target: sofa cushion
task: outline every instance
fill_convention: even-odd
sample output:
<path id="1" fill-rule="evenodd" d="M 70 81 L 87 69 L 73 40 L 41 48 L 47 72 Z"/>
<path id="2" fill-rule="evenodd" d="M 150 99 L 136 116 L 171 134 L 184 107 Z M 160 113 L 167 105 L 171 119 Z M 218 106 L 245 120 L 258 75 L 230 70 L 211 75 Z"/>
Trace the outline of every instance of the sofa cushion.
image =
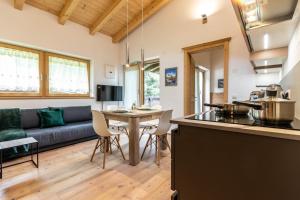
<path id="1" fill-rule="evenodd" d="M 13 129 L 21 129 L 21 118 L 20 109 L 16 108 L 12 108 L 14 109 L 1 109 L 0 112 L 0 130 Z"/>
<path id="2" fill-rule="evenodd" d="M 74 107 L 64 107 L 60 108 L 63 109 L 64 122 L 66 123 L 70 123 L 81 122 L 92 120 L 91 106 L 78 106 Z M 49 109 L 54 109 L 53 107 Z"/>
<path id="3" fill-rule="evenodd" d="M 41 148 L 61 143 L 68 142 L 88 137 L 95 136 L 95 133 L 92 126 L 92 122 L 91 121 L 87 121 L 85 122 L 71 123 L 64 126 L 48 128 L 40 129 L 30 129 L 26 130 L 28 138 L 29 137 L 33 137 L 37 140 L 39 141 L 39 145 Z"/>
<path id="4" fill-rule="evenodd" d="M 24 129 L 39 128 L 40 126 L 40 120 L 38 114 L 38 109 L 22 109 L 21 112 L 21 116 L 22 128 Z"/>
<path id="5" fill-rule="evenodd" d="M 40 118 L 41 124 L 41 128 L 53 127 L 58 126 L 63 126 L 64 124 L 63 116 L 62 115 L 62 111 L 57 109 L 58 110 L 54 110 L 42 109 L 43 110 L 39 110 L 38 113 Z"/>
<path id="6" fill-rule="evenodd" d="M 62 108 L 50 107 L 48 108 L 49 110 L 60 111 L 63 117 L 64 117 L 64 110 Z"/>

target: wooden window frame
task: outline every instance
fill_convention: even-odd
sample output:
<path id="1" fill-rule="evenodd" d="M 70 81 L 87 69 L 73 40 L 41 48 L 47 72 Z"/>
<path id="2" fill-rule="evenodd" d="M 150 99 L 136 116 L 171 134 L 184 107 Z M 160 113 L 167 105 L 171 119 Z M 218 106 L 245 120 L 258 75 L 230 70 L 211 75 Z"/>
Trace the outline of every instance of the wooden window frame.
<path id="1" fill-rule="evenodd" d="M 44 92 L 45 90 L 45 96 L 50 97 L 79 97 L 83 98 L 86 97 L 90 97 L 90 61 L 88 60 L 78 58 L 70 56 L 67 56 L 59 54 L 47 52 L 45 54 L 45 71 L 46 76 L 45 87 Z M 86 94 L 73 94 L 57 93 L 53 94 L 49 93 L 49 57 L 55 57 L 70 60 L 82 62 L 87 64 L 88 82 L 88 93 Z"/>
<path id="2" fill-rule="evenodd" d="M 39 55 L 39 72 L 40 86 L 40 90 L 38 93 L 30 92 L 0 92 L 0 100 L 3 99 L 82 99 L 88 99 L 92 98 L 90 95 L 91 88 L 91 84 L 90 73 L 91 73 L 90 66 L 90 60 L 83 59 L 75 57 L 63 55 L 63 54 L 54 53 L 36 49 L 21 46 L 17 45 L 0 42 L 0 47 L 8 48 L 23 51 L 34 53 Z M 89 90 L 87 94 L 49 94 L 49 83 L 48 79 L 49 75 L 49 66 L 48 57 L 50 56 L 58 57 L 60 58 L 84 62 L 87 64 L 88 76 L 88 82 Z"/>
<path id="3" fill-rule="evenodd" d="M 36 50 L 31 48 L 23 47 L 15 45 L 8 44 L 6 43 L 0 42 L 0 47 L 2 47 L 16 50 L 34 53 L 34 54 L 38 54 L 39 58 L 39 75 L 40 85 L 40 89 L 38 93 L 32 92 L 0 92 L 0 98 L 13 97 L 42 97 L 43 95 L 43 87 L 42 89 L 43 83 L 43 62 L 44 56 L 42 51 Z"/>

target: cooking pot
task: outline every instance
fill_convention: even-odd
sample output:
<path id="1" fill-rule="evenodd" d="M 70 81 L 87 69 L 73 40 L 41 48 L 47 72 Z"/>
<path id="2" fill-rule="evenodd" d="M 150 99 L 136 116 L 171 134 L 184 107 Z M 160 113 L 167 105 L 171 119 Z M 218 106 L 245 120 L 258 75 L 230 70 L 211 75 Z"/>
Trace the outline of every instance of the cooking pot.
<path id="1" fill-rule="evenodd" d="M 271 123 L 277 124 L 278 123 L 289 123 L 293 121 L 294 120 L 295 112 L 295 101 L 288 100 L 280 98 L 274 97 L 265 97 L 267 98 L 258 99 L 252 102 L 237 102 L 239 101 L 234 102 L 235 104 L 247 106 L 251 107 L 250 111 L 252 115 L 255 120 L 264 121 Z"/>
<path id="2" fill-rule="evenodd" d="M 204 106 L 211 107 L 217 108 L 216 109 L 217 114 L 222 115 L 244 115 L 248 114 L 249 110 L 249 108 L 248 106 L 232 104 L 227 103 L 225 104 L 212 104 L 204 103 Z"/>

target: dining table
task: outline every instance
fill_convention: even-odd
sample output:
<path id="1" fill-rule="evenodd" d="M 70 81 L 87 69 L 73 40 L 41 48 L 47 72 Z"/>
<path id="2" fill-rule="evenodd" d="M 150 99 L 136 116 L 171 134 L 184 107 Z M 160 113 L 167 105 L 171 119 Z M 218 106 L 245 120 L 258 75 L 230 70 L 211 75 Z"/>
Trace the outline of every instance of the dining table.
<path id="1" fill-rule="evenodd" d="M 140 122 L 143 122 L 152 120 L 159 119 L 161 115 L 164 111 L 162 110 L 152 110 L 148 109 L 150 110 L 131 110 L 126 112 L 114 111 L 101 111 L 104 115 L 108 125 L 109 125 L 109 120 L 114 120 L 128 123 L 129 146 L 129 164 L 133 166 L 135 166 L 139 164 L 140 160 L 140 146 L 139 142 L 140 132 Z"/>

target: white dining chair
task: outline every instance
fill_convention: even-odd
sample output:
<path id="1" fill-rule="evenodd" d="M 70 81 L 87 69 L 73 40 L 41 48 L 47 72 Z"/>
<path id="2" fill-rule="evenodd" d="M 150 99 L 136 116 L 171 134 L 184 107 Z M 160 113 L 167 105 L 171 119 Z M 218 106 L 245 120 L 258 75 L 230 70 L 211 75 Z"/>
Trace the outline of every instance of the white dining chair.
<path id="1" fill-rule="evenodd" d="M 107 152 L 110 150 L 112 153 L 112 145 L 115 145 L 121 153 L 124 160 L 126 160 L 123 152 L 119 142 L 119 137 L 122 132 L 117 132 L 108 128 L 104 115 L 104 114 L 98 111 L 92 110 L 93 120 L 93 126 L 94 130 L 99 137 L 96 144 L 90 161 L 92 162 L 96 151 L 98 148 L 103 149 L 103 170 L 105 167 L 105 163 Z"/>
<path id="2" fill-rule="evenodd" d="M 172 117 L 172 110 L 167 110 L 169 111 L 164 111 L 159 119 L 159 121 L 158 125 L 156 129 L 151 129 L 146 132 L 149 136 L 142 154 L 141 159 L 142 160 L 144 155 L 147 148 L 147 147 L 152 146 L 153 142 L 155 145 L 156 159 L 156 163 L 159 167 L 160 163 L 160 150 L 161 148 L 160 143 L 162 143 L 166 145 L 170 151 L 171 151 L 169 143 L 167 139 L 167 135 L 171 125 L 170 121 Z"/>
<path id="3" fill-rule="evenodd" d="M 160 120 L 156 119 L 154 120 L 147 121 L 145 122 L 141 122 L 140 125 L 141 130 L 142 128 L 141 134 L 139 140 L 141 140 L 141 139 L 145 133 L 146 132 L 151 129 L 157 128 L 159 121 Z M 161 110 L 162 108 L 162 106 L 160 105 L 155 105 L 151 107 L 151 109 L 156 110 Z"/>
<path id="4" fill-rule="evenodd" d="M 109 127 L 113 129 L 118 129 L 116 130 L 124 132 L 127 136 L 129 136 L 128 129 L 128 124 L 127 122 L 123 122 L 115 120 L 110 120 L 109 123 Z M 107 105 L 107 110 L 110 111 L 115 111 L 119 109 L 120 108 L 116 105 Z"/>

